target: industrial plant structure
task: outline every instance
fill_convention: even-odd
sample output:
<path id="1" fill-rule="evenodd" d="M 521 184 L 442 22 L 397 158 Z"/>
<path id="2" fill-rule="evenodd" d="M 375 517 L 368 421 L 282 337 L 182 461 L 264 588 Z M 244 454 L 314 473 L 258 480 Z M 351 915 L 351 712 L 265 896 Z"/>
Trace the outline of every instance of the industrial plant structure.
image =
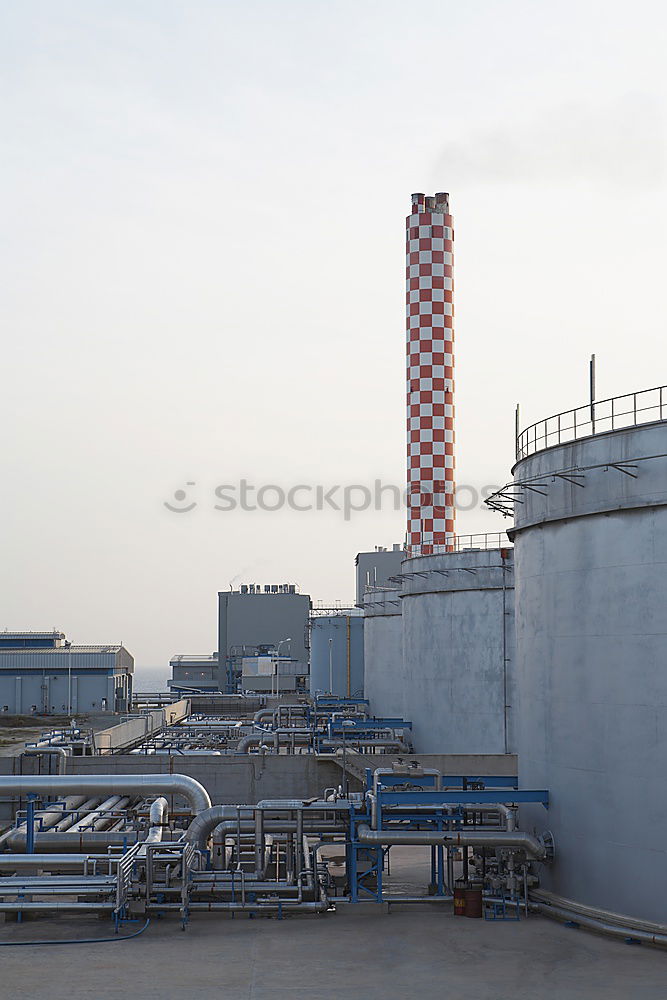
<path id="1" fill-rule="evenodd" d="M 448 193 L 440 193 L 432 197 L 413 193 L 411 214 L 406 218 L 406 304 L 408 503 L 407 545 L 410 551 L 432 550 L 432 546 L 446 546 L 453 537 L 455 524 L 454 487 L 455 472 L 454 449 L 453 221 L 450 214 Z"/>
<path id="2" fill-rule="evenodd" d="M 15 714 L 85 712 L 122 712 L 128 710 L 131 702 L 134 659 L 123 645 L 78 645 L 70 643 L 63 632 L 57 630 L 50 632 L 0 632 L 0 711 Z"/>
<path id="3" fill-rule="evenodd" d="M 451 906 L 455 915 L 519 921 L 536 912 L 627 941 L 667 946 L 662 890 L 667 880 L 665 758 L 667 714 L 667 389 L 655 389 L 570 410 L 518 431 L 512 480 L 487 501 L 491 508 L 514 520 L 507 533 L 455 536 L 452 228 L 448 194 L 413 195 L 407 230 L 408 518 L 405 549 L 391 551 L 391 572 L 376 572 L 358 560 L 358 608 L 311 615 L 311 600 L 286 584 L 219 593 L 218 691 L 143 710 L 87 743 L 79 730 L 50 731 L 25 748 L 19 759 L 0 758 L 0 792 L 7 828 L 0 838 L 0 913 L 71 909 L 108 912 L 118 924 L 136 914 L 176 914 L 185 929 L 200 913 L 274 915 L 321 913 L 345 905 L 411 903 Z M 240 691 L 244 660 L 292 660 L 307 674 L 311 630 L 311 692 Z M 397 846 L 427 849 L 428 871 L 417 895 L 391 882 L 389 854 Z M 211 658 L 173 663 L 212 682 Z M 60 637 L 38 654 L 66 664 Z M 37 649 L 2 649 L 0 656 L 38 658 Z"/>
<path id="4" fill-rule="evenodd" d="M 358 553 L 355 558 L 355 603 L 358 608 L 363 607 L 363 600 L 365 592 L 369 589 L 391 585 L 391 578 L 400 572 L 401 564 L 405 554 L 403 544 L 394 543 L 391 549 L 379 545 L 372 551 Z"/>
<path id="5" fill-rule="evenodd" d="M 547 889 L 578 902 L 641 920 L 664 921 L 663 901 L 657 887 L 667 883 L 667 849 L 661 833 L 667 821 L 667 787 L 664 768 L 667 722 L 667 389 L 658 388 L 594 403 L 541 420 L 519 434 L 512 482 L 489 502 L 515 519 L 509 533 L 515 546 L 517 728 L 515 746 L 522 781 L 539 782 L 551 790 L 550 825 L 558 845 L 558 863 L 542 882 Z M 529 827 L 536 817 L 527 807 L 524 820 Z"/>
<path id="6" fill-rule="evenodd" d="M 309 656 L 308 643 L 308 623 L 311 604 L 309 595 L 299 593 L 294 584 L 255 585 L 245 584 L 238 589 L 218 593 L 218 645 L 220 690 L 231 692 L 238 690 L 241 682 L 243 658 L 273 651 L 278 657 L 287 655 L 295 666 L 288 673 L 296 678 L 295 688 L 304 689 L 308 673 Z"/>
<path id="7" fill-rule="evenodd" d="M 220 691 L 219 666 L 219 658 L 217 652 L 210 654 L 177 654 L 172 657 L 169 664 L 172 674 L 168 682 L 169 688 L 176 698 L 183 693 L 201 692 L 212 693 Z"/>
<path id="8" fill-rule="evenodd" d="M 342 698 L 364 698 L 364 623 L 363 612 L 356 608 L 316 610 L 311 612 L 310 627 L 310 646 L 311 652 L 310 675 L 310 691 L 312 695 L 327 694 Z"/>

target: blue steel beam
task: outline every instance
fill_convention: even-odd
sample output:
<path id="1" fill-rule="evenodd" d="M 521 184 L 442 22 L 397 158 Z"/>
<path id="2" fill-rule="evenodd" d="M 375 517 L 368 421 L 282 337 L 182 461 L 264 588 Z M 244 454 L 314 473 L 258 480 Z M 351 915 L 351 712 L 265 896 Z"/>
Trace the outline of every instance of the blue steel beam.
<path id="1" fill-rule="evenodd" d="M 442 775 L 442 784 L 447 787 L 461 788 L 475 784 L 490 788 L 514 789 L 518 787 L 518 778 L 514 776 L 480 775 L 478 776 Z M 394 785 L 411 784 L 433 784 L 435 776 L 427 774 L 421 776 L 406 774 L 393 774 L 389 773 L 381 775 L 380 789 Z"/>
<path id="2" fill-rule="evenodd" d="M 515 789 L 490 789 L 431 791 L 407 790 L 400 792 L 378 790 L 377 798 L 379 806 L 405 805 L 414 804 L 429 805 L 447 804 L 506 803 L 535 802 L 543 804 L 548 809 L 549 799 L 548 790 Z"/>

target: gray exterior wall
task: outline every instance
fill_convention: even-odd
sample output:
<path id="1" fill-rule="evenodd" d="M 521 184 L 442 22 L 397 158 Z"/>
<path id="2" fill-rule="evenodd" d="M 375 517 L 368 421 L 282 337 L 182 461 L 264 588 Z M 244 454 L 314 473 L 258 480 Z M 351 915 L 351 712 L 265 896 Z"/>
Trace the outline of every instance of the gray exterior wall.
<path id="1" fill-rule="evenodd" d="M 516 511 L 515 540 L 517 614 L 518 749 L 522 785 L 549 788 L 551 802 L 547 822 L 527 806 L 522 809 L 523 824 L 554 829 L 557 862 L 545 873 L 542 884 L 565 897 L 638 918 L 665 922 L 664 893 L 667 883 L 667 854 L 664 831 L 667 826 L 667 463 L 667 425 L 661 424 L 619 431 L 544 451 L 516 464 L 515 482 L 538 475 L 547 484 L 545 496 L 528 491 Z M 582 477 L 580 487 L 552 475 L 573 469 Z M 629 476 L 611 464 L 615 462 L 636 465 Z"/>
<path id="2" fill-rule="evenodd" d="M 389 577 L 400 575 L 401 563 L 405 556 L 401 545 L 390 550 L 358 553 L 355 560 L 356 592 L 356 606 L 363 607 L 363 598 L 367 585 L 380 588 L 393 586 Z"/>
<path id="3" fill-rule="evenodd" d="M 238 592 L 220 592 L 219 596 L 219 640 L 218 647 L 221 667 L 223 671 L 223 691 L 225 659 L 230 656 L 234 647 L 248 646 L 249 651 L 259 645 L 276 646 L 280 640 L 291 636 L 291 643 L 282 645 L 280 655 L 287 655 L 305 665 L 302 674 L 308 674 L 307 665 L 309 661 L 308 643 L 308 619 L 310 607 L 309 595 L 291 594 L 242 594 Z"/>
<path id="4" fill-rule="evenodd" d="M 190 775 L 206 787 L 214 804 L 253 804 L 264 798 L 300 798 L 319 797 L 325 788 L 340 785 L 342 772 L 341 761 L 323 759 L 317 755 L 247 755 L 175 757 L 167 755 L 153 756 L 115 754 L 98 757 L 73 757 L 69 763 L 70 773 L 89 774 L 93 773 L 132 774 L 181 773 Z M 436 767 L 449 774 L 479 775 L 484 774 L 515 775 L 517 765 L 515 756 L 479 756 L 412 755 L 404 757 L 406 761 L 417 759 L 426 767 Z M 0 757 L 0 774 L 39 773 L 41 767 L 48 767 L 38 758 Z M 384 755 L 355 757 L 355 769 L 362 780 L 365 767 L 387 767 L 391 757 Z M 0 796 L 0 820 L 12 818 L 16 801 L 8 796 Z M 176 805 L 186 805 L 176 797 Z"/>
<path id="5" fill-rule="evenodd" d="M 218 663 L 217 658 L 210 664 L 172 664 L 172 676 L 171 681 L 173 686 L 181 685 L 185 688 L 204 688 L 208 689 L 217 688 L 218 684 Z"/>
<path id="6" fill-rule="evenodd" d="M 61 714 L 67 711 L 69 703 L 69 680 L 67 671 L 58 670 L 45 675 L 36 671 L 25 671 L 20 673 L 2 672 L 0 676 L 0 711 L 6 711 L 11 714 L 54 713 Z M 77 673 L 72 671 L 71 688 L 71 712 L 127 711 L 130 678 L 125 672 L 87 670 Z M 117 696 L 117 690 L 123 693 Z"/>
<path id="7" fill-rule="evenodd" d="M 372 714 L 381 717 L 409 718 L 405 713 L 406 696 L 403 657 L 402 623 L 400 590 L 378 590 L 367 592 L 364 596 L 364 650 L 365 672 L 365 695 L 369 700 Z"/>
<path id="8" fill-rule="evenodd" d="M 506 704 L 511 706 L 512 664 L 514 640 L 513 567 L 512 548 L 502 549 L 467 551 L 412 558 L 403 563 L 403 599 L 402 603 L 405 718 L 413 722 L 413 738 L 416 752 L 466 753 L 504 753 L 512 748 L 511 721 Z"/>
<path id="9" fill-rule="evenodd" d="M 332 694 L 342 697 L 364 697 L 364 620 L 362 616 L 336 615 L 314 616 L 311 621 L 311 657 L 310 688 L 311 694 L 329 692 L 329 640 L 331 639 L 333 690 Z"/>
<path id="10" fill-rule="evenodd" d="M 0 710 L 15 714 L 28 714 L 32 712 L 59 713 L 66 712 L 70 703 L 70 682 L 72 712 L 126 711 L 129 705 L 132 686 L 133 658 L 124 647 L 62 647 L 48 649 L 0 649 Z"/>

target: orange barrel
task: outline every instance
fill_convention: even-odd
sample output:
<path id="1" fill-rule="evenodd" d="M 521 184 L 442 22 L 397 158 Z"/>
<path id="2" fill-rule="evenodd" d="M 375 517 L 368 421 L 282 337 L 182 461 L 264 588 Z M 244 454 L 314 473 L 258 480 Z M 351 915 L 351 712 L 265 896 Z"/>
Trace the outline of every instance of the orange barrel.
<path id="1" fill-rule="evenodd" d="M 469 887 L 464 890 L 464 913 L 466 917 L 475 918 L 482 918 L 482 888 Z"/>
<path id="2" fill-rule="evenodd" d="M 468 891 L 465 883 L 458 883 L 454 885 L 453 898 L 453 911 L 455 916 L 466 916 L 466 892 Z"/>

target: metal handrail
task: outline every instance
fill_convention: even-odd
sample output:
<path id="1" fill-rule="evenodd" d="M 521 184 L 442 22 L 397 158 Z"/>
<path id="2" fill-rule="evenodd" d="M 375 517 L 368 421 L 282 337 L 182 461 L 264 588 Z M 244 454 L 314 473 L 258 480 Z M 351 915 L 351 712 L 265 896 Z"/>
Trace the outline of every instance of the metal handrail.
<path id="1" fill-rule="evenodd" d="M 445 544 L 436 544 L 424 542 L 420 544 L 407 546 L 406 558 L 410 558 L 425 555 L 435 555 L 459 552 L 469 550 L 505 548 L 510 546 L 505 532 L 488 532 L 463 535 L 451 535 Z"/>
<path id="2" fill-rule="evenodd" d="M 516 437 L 516 461 L 521 460 L 544 449 L 598 434 L 666 419 L 667 387 L 656 387 L 598 401 L 594 401 L 579 407 L 550 416 L 527 427 Z"/>
<path id="3" fill-rule="evenodd" d="M 117 917 L 121 917 L 127 905 L 132 876 L 132 870 L 134 865 L 138 859 L 138 855 L 142 846 L 141 843 L 137 843 L 118 859 L 117 865 L 116 884 L 116 904 L 114 908 L 114 913 Z"/>

